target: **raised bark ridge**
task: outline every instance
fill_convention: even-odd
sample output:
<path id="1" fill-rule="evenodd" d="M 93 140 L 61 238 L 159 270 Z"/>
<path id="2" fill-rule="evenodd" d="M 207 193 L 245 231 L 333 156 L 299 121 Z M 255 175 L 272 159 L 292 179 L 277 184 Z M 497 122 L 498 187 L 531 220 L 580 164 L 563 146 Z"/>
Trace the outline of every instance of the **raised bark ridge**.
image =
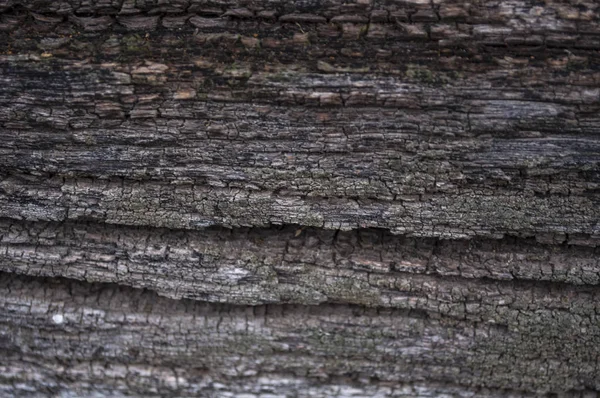
<path id="1" fill-rule="evenodd" d="M 286 2 L 282 1 L 0 0 L 0 345 L 8 354 L 0 359 L 0 392 L 9 395 L 117 395 L 228 396 L 245 392 L 257 396 L 537 396 L 547 394 L 592 396 L 600 390 L 599 348 L 600 218 L 600 5 L 592 1 L 460 1 L 446 0 Z"/>

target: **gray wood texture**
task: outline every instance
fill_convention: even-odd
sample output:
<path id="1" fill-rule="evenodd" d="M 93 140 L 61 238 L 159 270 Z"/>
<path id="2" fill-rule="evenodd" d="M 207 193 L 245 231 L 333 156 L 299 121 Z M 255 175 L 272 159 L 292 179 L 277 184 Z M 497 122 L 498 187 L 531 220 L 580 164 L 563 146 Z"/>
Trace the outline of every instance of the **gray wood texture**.
<path id="1" fill-rule="evenodd" d="M 600 4 L 591 0 L 473 0 L 326 0 L 320 1 L 240 0 L 0 0 L 0 351 L 0 394 L 10 396 L 386 397 L 596 397 L 600 389 Z"/>

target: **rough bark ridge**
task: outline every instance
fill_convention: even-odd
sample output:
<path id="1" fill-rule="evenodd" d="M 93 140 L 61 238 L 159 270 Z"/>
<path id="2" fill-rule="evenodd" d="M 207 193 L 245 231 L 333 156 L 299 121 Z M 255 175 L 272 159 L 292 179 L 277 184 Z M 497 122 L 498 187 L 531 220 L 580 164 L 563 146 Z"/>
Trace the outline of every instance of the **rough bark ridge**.
<path id="1" fill-rule="evenodd" d="M 19 396 L 184 396 L 437 397 L 596 396 L 600 389 L 600 5 L 591 0 L 472 0 L 333 0 L 296 2 L 275 0 L 0 0 L 0 348 L 0 394 Z"/>

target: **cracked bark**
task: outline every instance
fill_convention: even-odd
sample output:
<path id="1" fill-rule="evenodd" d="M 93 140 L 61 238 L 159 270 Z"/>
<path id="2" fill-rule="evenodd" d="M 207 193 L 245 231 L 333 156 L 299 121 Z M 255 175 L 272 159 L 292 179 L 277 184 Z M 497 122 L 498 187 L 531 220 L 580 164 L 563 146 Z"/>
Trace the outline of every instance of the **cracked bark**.
<path id="1" fill-rule="evenodd" d="M 279 1 L 0 0 L 0 345 L 6 353 L 0 360 L 0 392 L 10 396 L 46 395 L 273 396 L 595 396 L 599 390 L 600 182 L 600 7 L 594 1 L 463 1 L 446 0 L 285 2 Z"/>

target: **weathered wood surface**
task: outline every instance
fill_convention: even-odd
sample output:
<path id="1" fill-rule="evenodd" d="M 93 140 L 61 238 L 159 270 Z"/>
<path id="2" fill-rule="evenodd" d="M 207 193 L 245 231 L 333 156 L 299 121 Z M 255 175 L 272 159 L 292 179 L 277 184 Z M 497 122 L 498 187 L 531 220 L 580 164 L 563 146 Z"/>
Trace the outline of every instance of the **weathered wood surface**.
<path id="1" fill-rule="evenodd" d="M 59 279 L 34 279 L 2 273 L 0 281 L 0 302 L 5 310 L 0 319 L 5 352 L 3 379 L 31 377 L 33 363 L 39 372 L 25 385 L 57 392 L 75 387 L 84 390 L 171 394 L 218 393 L 216 383 L 222 384 L 222 393 L 231 392 L 245 377 L 250 381 L 244 388 L 257 389 L 254 393 L 297 394 L 293 389 L 311 386 L 318 391 L 320 385 L 330 379 L 345 378 L 355 384 L 354 395 L 363 396 L 371 391 L 391 396 L 415 396 L 418 390 L 408 394 L 403 383 L 420 383 L 435 380 L 443 385 L 424 388 L 424 397 L 454 390 L 469 396 L 465 386 L 477 386 L 472 393 L 509 395 L 529 391 L 596 391 L 599 387 L 600 376 L 597 364 L 597 346 L 600 339 L 597 314 L 579 316 L 559 309 L 543 311 L 548 313 L 531 320 L 525 311 L 514 325 L 506 326 L 421 311 L 364 308 L 346 305 L 296 306 L 275 305 L 248 307 L 212 304 L 186 300 L 177 301 L 158 297 L 152 293 L 110 285 L 83 284 Z M 517 391 L 502 391 L 508 384 L 520 387 Z M 289 384 L 278 382 L 281 378 L 290 380 Z M 573 312 L 582 312 L 574 305 Z"/>
<path id="2" fill-rule="evenodd" d="M 85 11 L 52 2 L 47 7 L 59 7 L 50 22 L 23 12 L 21 3 L 10 2 L 6 19 L 15 23 L 4 33 L 6 54 L 2 58 L 2 157 L 2 216 L 56 220 L 91 218 L 110 223 L 199 229 L 208 225 L 259 226 L 290 223 L 336 229 L 382 227 L 404 235 L 454 237 L 553 234 L 585 234 L 598 238 L 598 228 L 599 95 L 598 48 L 594 48 L 596 5 L 579 5 L 573 17 L 558 3 L 544 8 L 524 2 L 504 7 L 449 4 L 435 5 L 431 23 L 415 21 L 416 15 L 431 13 L 431 4 L 357 4 L 348 7 L 325 3 L 305 5 L 315 11 L 288 19 L 285 6 L 267 3 L 280 19 L 259 17 L 260 1 L 250 15 L 223 4 L 218 18 L 182 17 L 181 26 L 159 28 L 172 12 L 145 2 L 135 19 L 147 34 L 136 33 L 138 24 L 120 23 L 129 9 L 100 4 Z M 397 8 L 409 14 L 412 29 L 424 25 L 430 33 L 417 42 L 403 32 L 398 17 L 388 16 Z M 593 48 L 572 44 L 566 49 L 546 42 L 547 36 L 576 34 Z M 360 36 L 344 36 L 345 23 L 331 16 L 335 10 L 351 19 L 371 15 L 371 24 L 350 23 Z M 467 46 L 444 46 L 446 40 L 462 38 L 451 27 L 464 25 Z M 536 46 L 513 39 L 539 31 L 544 41 Z M 454 9 L 439 37 L 431 31 L 445 20 L 443 10 Z M 75 14 L 99 12 L 88 27 Z M 377 26 L 395 36 L 368 34 Z M 203 4 L 191 8 L 204 16 Z M 36 2 L 37 12 L 46 10 Z"/>
<path id="3" fill-rule="evenodd" d="M 600 391 L 600 296 L 600 4 L 594 1 L 517 0 L 287 1 L 0 0 L 0 346 L 7 353 L 0 358 L 0 392 L 7 395 L 80 395 L 263 396 L 536 396 L 548 394 L 594 396 Z"/>
<path id="4" fill-rule="evenodd" d="M 250 305 L 272 303 L 315 304 L 328 301 L 377 306 L 426 309 L 464 315 L 466 310 L 477 313 L 490 304 L 492 313 L 498 305 L 544 309 L 552 303 L 553 307 L 570 307 L 563 296 L 581 297 L 595 307 L 600 299 L 587 298 L 600 293 L 600 256 L 597 248 L 568 245 L 541 245 L 532 240 L 516 239 L 456 241 L 409 238 L 392 235 L 381 230 L 333 231 L 314 229 L 208 229 L 196 231 L 139 228 L 87 223 L 27 223 L 0 219 L 0 228 L 8 233 L 0 237 L 0 270 L 39 276 L 62 276 L 92 282 L 110 282 L 151 289 L 171 298 L 187 298 Z M 539 296 L 532 304 L 531 297 L 519 297 L 522 289 Z M 442 303 L 451 304 L 442 310 L 438 308 Z M 463 300 L 474 303 L 465 308 Z"/>

